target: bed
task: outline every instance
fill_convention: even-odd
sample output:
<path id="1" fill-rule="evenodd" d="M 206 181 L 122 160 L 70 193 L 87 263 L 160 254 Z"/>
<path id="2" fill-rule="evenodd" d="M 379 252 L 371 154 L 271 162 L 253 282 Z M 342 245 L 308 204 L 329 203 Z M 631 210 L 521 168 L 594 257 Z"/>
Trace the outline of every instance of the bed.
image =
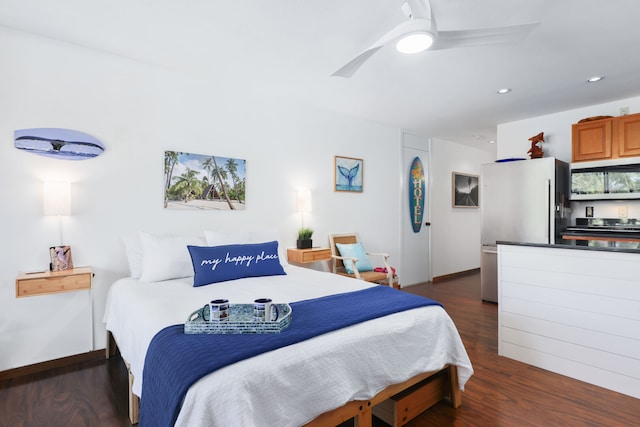
<path id="1" fill-rule="evenodd" d="M 459 404 L 459 392 L 474 372 L 456 328 L 444 309 L 436 305 L 404 311 L 378 318 L 331 332 L 232 364 L 207 375 L 193 384 L 186 392 L 175 425 L 242 426 L 259 425 L 297 426 L 313 423 L 321 425 L 354 416 L 367 417 L 371 411 L 369 407 L 441 371 L 450 371 L 449 394 L 453 396 L 454 406 Z M 137 422 L 137 397 L 144 393 L 143 372 L 146 353 L 153 336 L 167 326 L 184 323 L 188 315 L 211 299 L 224 297 L 233 303 L 251 303 L 255 298 L 267 297 L 281 303 L 300 301 L 361 290 L 376 285 L 332 274 L 289 265 L 281 258 L 284 274 L 242 278 L 194 288 L 194 276 L 148 282 L 138 277 L 119 279 L 109 290 L 104 318 L 106 326 L 130 372 L 130 417 Z M 215 239 L 207 239 L 208 244 L 219 244 Z"/>

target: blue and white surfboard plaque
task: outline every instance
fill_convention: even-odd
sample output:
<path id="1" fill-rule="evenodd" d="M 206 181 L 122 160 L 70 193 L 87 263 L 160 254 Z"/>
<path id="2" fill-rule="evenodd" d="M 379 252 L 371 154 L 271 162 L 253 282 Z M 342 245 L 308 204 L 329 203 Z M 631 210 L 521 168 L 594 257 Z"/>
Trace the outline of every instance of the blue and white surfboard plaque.
<path id="1" fill-rule="evenodd" d="M 105 146 L 100 141 L 88 134 L 75 130 L 59 128 L 34 128 L 30 129 L 22 129 L 14 131 L 14 142 L 16 148 L 32 153 L 53 158 L 71 160 L 83 160 L 99 156 L 105 151 Z"/>
<path id="2" fill-rule="evenodd" d="M 419 157 L 415 157 L 410 168 L 409 175 L 409 208 L 412 226 L 414 233 L 418 233 L 421 228 L 424 215 L 424 203 L 425 181 L 425 176 L 422 163 Z"/>

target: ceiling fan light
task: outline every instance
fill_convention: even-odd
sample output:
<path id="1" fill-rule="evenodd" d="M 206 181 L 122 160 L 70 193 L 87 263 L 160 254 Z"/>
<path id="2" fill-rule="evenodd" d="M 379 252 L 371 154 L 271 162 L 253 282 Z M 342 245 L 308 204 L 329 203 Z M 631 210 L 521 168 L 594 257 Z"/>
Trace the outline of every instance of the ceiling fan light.
<path id="1" fill-rule="evenodd" d="M 415 33 L 410 33 L 403 36 L 399 39 L 396 45 L 396 49 L 401 53 L 412 54 L 421 52 L 429 48 L 433 43 L 434 39 L 433 35 L 427 32 L 413 32 Z"/>

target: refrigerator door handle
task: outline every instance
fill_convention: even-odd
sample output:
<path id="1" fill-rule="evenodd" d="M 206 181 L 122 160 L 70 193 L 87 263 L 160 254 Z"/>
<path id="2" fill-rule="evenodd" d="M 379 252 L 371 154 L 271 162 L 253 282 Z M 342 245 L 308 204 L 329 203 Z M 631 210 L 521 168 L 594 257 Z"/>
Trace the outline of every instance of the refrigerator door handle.
<path id="1" fill-rule="evenodd" d="M 554 216 L 551 211 L 551 180 L 547 179 L 545 182 L 545 200 L 546 198 L 545 207 L 545 215 L 547 219 L 545 223 L 545 237 L 547 241 L 547 244 L 551 244 L 550 229 L 550 222 Z"/>

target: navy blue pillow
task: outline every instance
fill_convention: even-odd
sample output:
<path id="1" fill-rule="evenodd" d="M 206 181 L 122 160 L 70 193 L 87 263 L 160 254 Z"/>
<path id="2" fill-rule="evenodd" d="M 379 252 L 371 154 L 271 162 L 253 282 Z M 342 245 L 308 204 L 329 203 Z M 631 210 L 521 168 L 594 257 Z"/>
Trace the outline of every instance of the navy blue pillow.
<path id="1" fill-rule="evenodd" d="M 194 287 L 241 278 L 276 275 L 286 275 L 279 261 L 277 240 L 263 243 L 249 244 L 240 244 L 216 246 L 187 246 L 191 256 L 194 272 Z"/>

